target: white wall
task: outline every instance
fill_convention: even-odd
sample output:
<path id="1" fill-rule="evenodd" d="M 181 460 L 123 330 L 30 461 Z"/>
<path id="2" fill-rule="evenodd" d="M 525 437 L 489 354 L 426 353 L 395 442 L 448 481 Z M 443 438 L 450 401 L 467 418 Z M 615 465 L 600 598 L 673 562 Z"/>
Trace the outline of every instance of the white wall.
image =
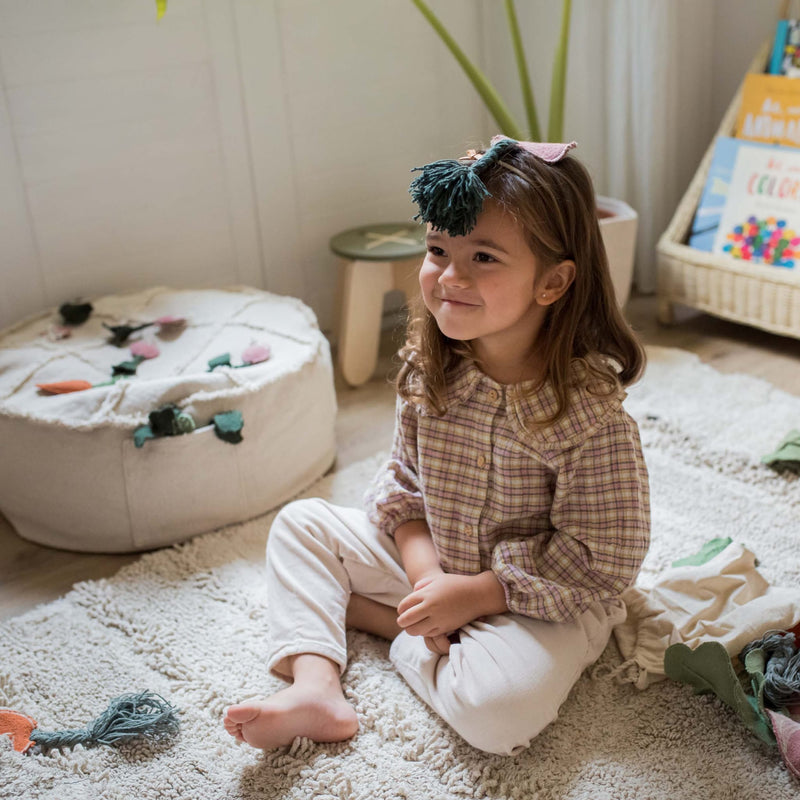
<path id="1" fill-rule="evenodd" d="M 0 4 L 0 68 L 3 90 L 0 113 L 4 123 L 0 162 L 4 180 L 0 181 L 0 203 L 3 209 L 2 262 L 2 313 L 6 319 L 74 297 L 157 283 L 251 282 L 260 280 L 260 261 L 250 193 L 244 124 L 220 100 L 238 92 L 238 81 L 223 72 L 224 57 L 219 54 L 230 31 L 212 26 L 201 2 L 176 2 L 167 23 L 156 26 L 151 3 L 38 0 L 22 3 L 6 0 Z"/>
<path id="2" fill-rule="evenodd" d="M 338 230 L 372 221 L 406 219 L 414 213 L 407 195 L 410 166 L 461 152 L 466 144 L 484 141 L 495 129 L 455 62 L 409 0 L 170 0 L 167 16 L 157 24 L 154 0 L 0 0 L 0 325 L 68 299 L 157 284 L 181 286 L 244 283 L 300 296 L 315 309 L 324 328 L 332 324 L 338 265 L 326 243 Z M 663 0 L 713 3 L 713 31 L 690 31 L 686 47 L 707 47 L 715 76 L 712 102 L 687 118 L 686 158 L 678 165 L 681 185 L 688 181 L 756 47 L 772 29 L 778 0 Z M 602 193 L 607 183 L 602 132 L 603 92 L 598 90 L 604 60 L 588 10 L 614 0 L 574 0 L 567 124 Z M 500 0 L 430 0 L 466 51 L 485 67 L 517 111 L 516 76 Z M 546 110 L 550 86 L 536 77 L 549 72 L 560 5 L 552 0 L 519 0 L 518 6 L 540 106 Z"/>
<path id="3" fill-rule="evenodd" d="M 176 286 L 245 283 L 301 296 L 315 308 L 324 327 L 331 324 L 338 263 L 328 251 L 328 238 L 344 228 L 369 222 L 409 218 L 414 213 L 407 195 L 411 167 L 446 152 L 459 153 L 465 134 L 483 139 L 487 120 L 479 102 L 463 88 L 461 73 L 408 0 L 282 0 L 170 0 L 167 16 L 157 24 L 154 0 L 0 0 L 0 325 L 68 299 L 162 283 Z M 478 4 L 473 0 L 441 0 L 437 4 L 466 48 L 480 51 Z"/>

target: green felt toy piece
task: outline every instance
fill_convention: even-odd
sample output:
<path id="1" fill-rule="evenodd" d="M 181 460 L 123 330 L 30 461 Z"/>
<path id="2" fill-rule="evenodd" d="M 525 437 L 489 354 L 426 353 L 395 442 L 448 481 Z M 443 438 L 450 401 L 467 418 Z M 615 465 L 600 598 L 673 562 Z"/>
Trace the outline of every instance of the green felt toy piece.
<path id="1" fill-rule="evenodd" d="M 149 413 L 149 425 L 141 426 L 134 431 L 134 443 L 137 448 L 141 448 L 148 439 L 180 435 L 190 433 L 196 429 L 196 423 L 192 416 L 180 410 L 173 404 L 169 404 Z M 214 416 L 212 422 L 216 436 L 226 442 L 234 444 L 240 443 L 243 439 L 241 432 L 244 424 L 241 412 L 234 410 L 226 412 L 222 412 Z"/>
<path id="2" fill-rule="evenodd" d="M 766 669 L 767 656 L 764 648 L 758 648 L 748 652 L 743 661 L 746 671 L 750 678 L 751 686 L 755 700 L 759 709 L 764 710 L 765 673 Z"/>
<path id="3" fill-rule="evenodd" d="M 155 436 L 172 436 L 184 434 L 192 432 L 196 427 L 194 420 L 190 415 L 183 412 L 173 404 L 169 404 L 154 411 L 149 414 L 150 425 Z"/>
<path id="4" fill-rule="evenodd" d="M 701 566 L 709 561 L 725 549 L 733 540 L 729 537 L 717 538 L 707 541 L 698 552 L 689 556 L 676 560 L 671 563 L 671 567 L 688 566 Z"/>
<path id="5" fill-rule="evenodd" d="M 182 411 L 173 404 L 169 404 L 149 413 L 149 425 L 141 426 L 134 431 L 134 445 L 141 448 L 148 439 L 181 435 L 190 433 L 196 429 L 196 423 L 192 416 Z"/>
<path id="6" fill-rule="evenodd" d="M 788 471 L 796 474 L 800 474 L 800 430 L 791 430 L 773 453 L 763 456 L 761 461 L 777 471 Z"/>
<path id="7" fill-rule="evenodd" d="M 694 650 L 682 643 L 672 645 L 665 651 L 664 666 L 665 674 L 673 680 L 693 686 L 696 693 L 714 693 L 740 717 L 747 728 L 767 744 L 775 745 L 776 741 L 767 715 L 757 698 L 748 696 L 743 689 L 728 653 L 720 642 L 704 642 Z"/>
<path id="8" fill-rule="evenodd" d="M 154 433 L 149 425 L 145 425 L 138 428 L 134 431 L 134 443 L 137 448 L 142 448 L 148 439 L 156 438 Z"/>
<path id="9" fill-rule="evenodd" d="M 135 374 L 140 363 L 145 360 L 143 356 L 134 356 L 134 358 L 112 366 L 112 375 L 116 376 L 120 375 L 131 376 Z"/>
<path id="10" fill-rule="evenodd" d="M 214 429 L 216 434 L 220 439 L 233 444 L 237 444 L 241 442 L 243 438 L 241 432 L 243 425 L 243 418 L 241 412 L 234 410 L 215 415 L 213 419 Z"/>
<path id="11" fill-rule="evenodd" d="M 187 434 L 193 432 L 196 428 L 196 423 L 192 416 L 184 412 L 179 412 L 175 419 L 178 430 L 180 434 Z"/>
<path id="12" fill-rule="evenodd" d="M 69 325 L 76 325 L 83 324 L 89 317 L 94 307 L 89 303 L 64 303 L 59 308 L 59 312 L 64 322 Z"/>
<path id="13" fill-rule="evenodd" d="M 180 431 L 176 418 L 179 411 L 175 405 L 167 405 L 149 413 L 150 426 L 155 436 L 169 436 L 178 435 Z"/>
<path id="14" fill-rule="evenodd" d="M 112 335 L 110 339 L 110 343 L 117 346 L 122 346 L 133 333 L 153 325 L 155 323 L 149 322 L 137 326 L 121 325 L 110 326 L 103 322 L 103 327 L 110 331 Z"/>
<path id="15" fill-rule="evenodd" d="M 211 372 L 218 367 L 223 366 L 231 366 L 230 353 L 225 353 L 208 361 L 208 367 L 209 367 L 207 371 Z"/>

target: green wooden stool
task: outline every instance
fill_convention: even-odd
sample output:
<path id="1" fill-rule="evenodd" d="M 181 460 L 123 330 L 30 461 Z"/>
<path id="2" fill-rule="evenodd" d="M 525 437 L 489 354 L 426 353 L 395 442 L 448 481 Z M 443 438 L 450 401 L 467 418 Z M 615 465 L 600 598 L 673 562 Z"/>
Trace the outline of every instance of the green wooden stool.
<path id="1" fill-rule="evenodd" d="M 338 338 L 338 362 L 345 381 L 354 388 L 367 381 L 373 373 L 377 362 L 384 296 L 389 291 L 396 289 L 403 291 L 408 301 L 419 292 L 417 273 L 426 249 L 425 240 L 426 227 L 415 223 L 392 223 L 363 226 L 345 231 L 330 239 L 331 250 L 343 259 L 341 299 Z"/>

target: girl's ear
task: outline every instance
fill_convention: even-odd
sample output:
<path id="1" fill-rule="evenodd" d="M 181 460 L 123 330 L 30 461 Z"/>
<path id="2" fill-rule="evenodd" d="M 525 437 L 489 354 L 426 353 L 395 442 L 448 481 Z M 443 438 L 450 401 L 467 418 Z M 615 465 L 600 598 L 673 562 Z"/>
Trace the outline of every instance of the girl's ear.
<path id="1" fill-rule="evenodd" d="M 539 305 L 546 306 L 551 305 L 563 296 L 574 280 L 576 267 L 574 261 L 566 260 L 549 269 L 538 288 L 536 299 Z"/>

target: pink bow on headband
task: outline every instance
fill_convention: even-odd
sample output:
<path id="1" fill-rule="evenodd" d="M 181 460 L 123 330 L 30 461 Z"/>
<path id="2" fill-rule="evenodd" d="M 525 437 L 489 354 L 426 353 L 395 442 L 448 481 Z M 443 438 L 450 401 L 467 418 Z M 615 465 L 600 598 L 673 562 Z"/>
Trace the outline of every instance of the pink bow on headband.
<path id="1" fill-rule="evenodd" d="M 569 143 L 542 143 L 512 140 L 516 142 L 519 147 L 546 162 L 551 163 L 555 163 L 563 159 L 569 151 L 577 147 L 577 143 L 573 141 Z M 512 138 L 502 135 L 496 135 L 491 140 L 491 145 Z"/>

